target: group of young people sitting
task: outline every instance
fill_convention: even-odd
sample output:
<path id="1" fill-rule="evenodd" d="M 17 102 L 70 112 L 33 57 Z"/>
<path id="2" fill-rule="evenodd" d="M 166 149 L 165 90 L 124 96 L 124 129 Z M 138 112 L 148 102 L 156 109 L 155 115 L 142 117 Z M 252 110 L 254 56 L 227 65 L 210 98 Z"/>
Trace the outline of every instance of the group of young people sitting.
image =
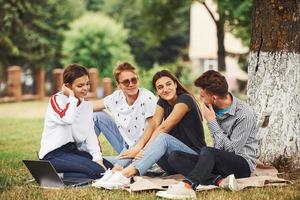
<path id="1" fill-rule="evenodd" d="M 161 192 L 157 195 L 168 198 L 194 198 L 196 188 L 200 185 L 216 185 L 234 190 L 238 189 L 234 178 L 249 177 L 256 167 L 256 150 L 257 146 L 256 135 L 256 115 L 251 107 L 228 92 L 228 85 L 224 76 L 216 71 L 208 70 L 193 82 L 200 90 L 201 105 L 199 106 L 197 101 L 172 73 L 166 70 L 159 71 L 153 76 L 152 83 L 157 95 L 139 86 L 139 78 L 135 67 L 129 63 L 125 62 L 118 64 L 113 71 L 117 88 L 112 94 L 92 103 L 84 99 L 89 91 L 89 76 L 86 68 L 77 64 L 71 64 L 64 70 L 62 90 L 50 98 L 45 120 L 39 155 L 40 159 L 49 160 L 58 173 L 63 173 L 63 177 L 77 177 L 97 179 L 92 186 L 110 189 L 118 189 L 129 185 L 132 176 L 143 175 L 156 163 L 168 174 L 182 174 L 186 178 L 177 184 L 169 187 L 167 191 Z M 102 133 L 119 156 L 103 158 L 98 137 Z M 208 147 L 205 141 L 204 130 L 202 124 L 205 119 L 213 141 L 213 147 Z"/>

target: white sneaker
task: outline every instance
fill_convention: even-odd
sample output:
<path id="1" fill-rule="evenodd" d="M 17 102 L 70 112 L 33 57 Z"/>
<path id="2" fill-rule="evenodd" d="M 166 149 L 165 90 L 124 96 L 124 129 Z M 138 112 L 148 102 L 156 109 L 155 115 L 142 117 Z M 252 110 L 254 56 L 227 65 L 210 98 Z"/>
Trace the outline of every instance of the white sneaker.
<path id="1" fill-rule="evenodd" d="M 119 189 L 130 185 L 130 178 L 125 177 L 121 172 L 117 171 L 118 172 L 114 172 L 112 176 L 108 178 L 105 182 L 101 182 L 99 185 L 104 188 L 107 189 Z"/>
<path id="2" fill-rule="evenodd" d="M 104 172 L 102 177 L 99 179 L 95 180 L 95 182 L 91 185 L 94 187 L 101 188 L 101 183 L 105 182 L 113 175 L 113 171 L 110 169 L 108 169 L 108 170 Z"/>
<path id="3" fill-rule="evenodd" d="M 228 189 L 232 191 L 236 191 L 240 190 L 237 182 L 235 178 L 234 174 L 232 174 L 228 176 L 224 179 L 222 181 L 220 184 L 220 187 L 226 189 Z"/>
<path id="4" fill-rule="evenodd" d="M 156 193 L 156 197 L 157 196 L 169 199 L 196 199 L 196 194 L 194 190 L 190 188 L 185 187 L 185 183 L 181 181 L 181 182 L 178 183 L 174 185 L 169 186 L 169 188 L 165 191 L 159 191 Z"/>

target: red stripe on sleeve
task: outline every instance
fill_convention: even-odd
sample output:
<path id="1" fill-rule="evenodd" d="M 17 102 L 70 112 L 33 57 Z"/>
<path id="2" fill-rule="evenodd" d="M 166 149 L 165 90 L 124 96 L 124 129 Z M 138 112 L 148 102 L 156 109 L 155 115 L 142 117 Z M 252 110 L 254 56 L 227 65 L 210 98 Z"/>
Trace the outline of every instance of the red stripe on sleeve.
<path id="1" fill-rule="evenodd" d="M 60 112 L 63 110 L 59 107 L 59 106 L 56 100 L 56 96 L 58 95 L 53 95 L 51 98 L 51 104 L 54 110 L 56 110 Z"/>
<path id="2" fill-rule="evenodd" d="M 67 103 L 65 108 L 62 110 L 59 106 L 56 100 L 56 96 L 58 95 L 55 95 L 51 97 L 50 102 L 53 109 L 62 119 L 63 115 L 64 117 L 67 110 L 69 108 L 69 104 L 71 103 Z"/>

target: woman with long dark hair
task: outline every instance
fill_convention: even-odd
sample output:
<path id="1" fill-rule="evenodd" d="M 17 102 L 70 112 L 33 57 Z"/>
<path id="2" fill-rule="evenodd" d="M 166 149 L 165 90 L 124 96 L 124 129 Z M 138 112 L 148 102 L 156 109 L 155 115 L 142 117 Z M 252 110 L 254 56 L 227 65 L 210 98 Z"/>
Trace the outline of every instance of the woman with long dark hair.
<path id="1" fill-rule="evenodd" d="M 132 164 L 120 171 L 107 172 L 105 176 L 93 185 L 97 187 L 103 187 L 109 189 L 113 189 L 122 187 L 127 185 L 131 182 L 129 178 L 136 174 L 143 175 L 153 164 L 157 162 L 159 166 L 165 170 L 168 174 L 177 173 L 168 163 L 168 155 L 174 151 L 180 151 L 197 155 L 202 147 L 206 145 L 204 138 L 204 133 L 202 124 L 202 120 L 199 108 L 193 97 L 182 85 L 176 77 L 166 70 L 162 70 L 154 74 L 152 82 L 159 98 L 154 116 L 150 122 L 146 131 L 141 140 L 133 147 L 134 151 L 129 150 L 122 155 L 123 158 L 134 158 Z M 134 154 L 131 152 L 137 152 Z"/>

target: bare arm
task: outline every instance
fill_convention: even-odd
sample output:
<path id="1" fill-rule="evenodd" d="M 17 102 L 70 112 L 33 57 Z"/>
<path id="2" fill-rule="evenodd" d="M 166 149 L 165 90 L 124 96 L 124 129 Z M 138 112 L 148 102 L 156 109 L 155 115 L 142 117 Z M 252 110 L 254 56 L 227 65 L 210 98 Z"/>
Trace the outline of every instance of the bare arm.
<path id="1" fill-rule="evenodd" d="M 189 108 L 186 104 L 182 103 L 179 103 L 175 105 L 173 110 L 167 118 L 167 119 L 162 122 L 164 111 L 162 107 L 158 106 L 157 107 L 156 111 L 149 125 L 144 133 L 143 137 L 140 140 L 135 146 L 128 150 L 123 153 L 120 157 L 121 158 L 131 158 L 136 155 L 143 149 L 147 148 L 156 137 L 159 133 L 168 133 L 172 128 L 178 124 L 189 110 Z"/>
<path id="2" fill-rule="evenodd" d="M 148 124 L 144 133 L 142 137 L 136 145 L 136 146 L 140 147 L 141 150 L 146 144 L 149 140 L 153 134 L 153 133 L 158 126 L 162 123 L 164 113 L 164 109 L 160 106 L 157 106 L 156 110 L 153 116 L 154 117 L 149 118 L 148 123 Z"/>
<path id="3" fill-rule="evenodd" d="M 105 108 L 104 101 L 104 99 L 99 99 L 101 100 L 94 101 L 93 104 L 93 111 L 95 112 L 100 111 Z"/>
<path id="4" fill-rule="evenodd" d="M 145 148 L 151 144 L 151 143 L 159 133 L 169 133 L 170 130 L 172 130 L 172 128 L 178 124 L 189 110 L 189 108 L 186 104 L 182 103 L 179 103 L 175 105 L 173 110 L 167 118 L 166 120 L 165 120 L 156 128 L 151 136 L 151 138 L 145 146 L 144 148 Z"/>
<path id="5" fill-rule="evenodd" d="M 134 160 L 138 160 L 142 158 L 143 158 L 144 153 L 144 149 L 145 149 L 149 146 L 159 133 L 169 133 L 170 130 L 179 123 L 189 110 L 189 108 L 186 104 L 182 103 L 179 103 L 175 105 L 173 110 L 167 118 L 167 119 L 160 124 L 154 131 L 150 139 L 144 147 L 144 148 L 139 151 L 139 153 L 137 153 L 134 159 Z"/>
<path id="6" fill-rule="evenodd" d="M 148 123 L 146 129 L 143 134 L 143 135 L 137 144 L 121 154 L 120 157 L 121 158 L 134 158 L 137 153 L 142 149 L 149 140 L 151 137 L 154 131 L 161 123 L 163 119 L 164 111 L 162 107 L 158 106 L 157 105 L 154 115 L 150 118 L 147 119 Z"/>
<path id="7" fill-rule="evenodd" d="M 174 126 L 175 126 L 179 123 L 189 110 L 189 107 L 184 103 L 179 103 L 175 105 L 173 110 L 170 114 L 165 121 L 163 121 L 159 127 L 160 131 L 166 133 L 167 133 L 171 130 L 172 130 Z"/>

